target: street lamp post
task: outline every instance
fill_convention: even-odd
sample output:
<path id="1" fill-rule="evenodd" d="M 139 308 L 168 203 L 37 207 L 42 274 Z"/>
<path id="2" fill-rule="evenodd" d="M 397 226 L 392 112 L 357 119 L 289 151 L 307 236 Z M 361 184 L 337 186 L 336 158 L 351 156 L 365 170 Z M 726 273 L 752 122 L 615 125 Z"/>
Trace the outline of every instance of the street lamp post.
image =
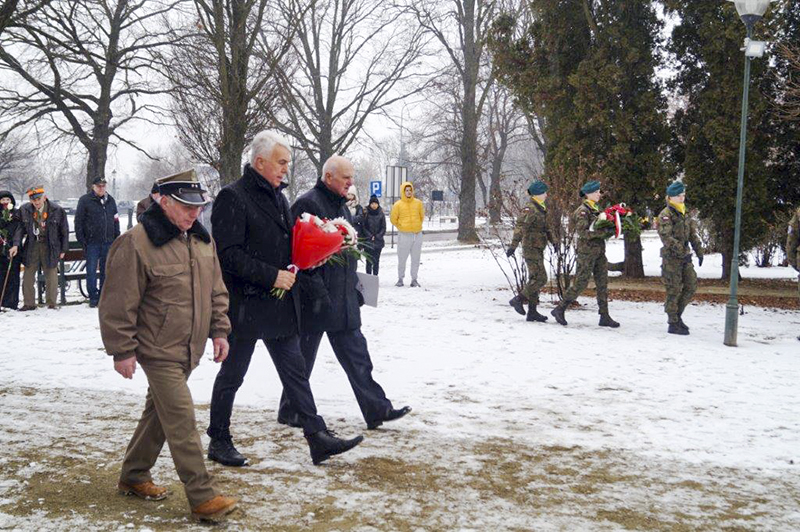
<path id="1" fill-rule="evenodd" d="M 734 247 L 731 259 L 730 284 L 730 298 L 726 306 L 726 316 L 724 340 L 724 344 L 728 346 L 737 346 L 738 326 L 738 311 L 739 307 L 737 298 L 739 274 L 738 266 L 740 241 L 743 188 L 745 164 L 746 144 L 751 58 L 763 55 L 765 43 L 751 40 L 754 25 L 761 19 L 769 6 L 771 0 L 728 0 L 734 3 L 739 15 L 746 27 L 747 35 L 745 42 L 745 64 L 741 121 L 738 173 L 734 235 Z"/>

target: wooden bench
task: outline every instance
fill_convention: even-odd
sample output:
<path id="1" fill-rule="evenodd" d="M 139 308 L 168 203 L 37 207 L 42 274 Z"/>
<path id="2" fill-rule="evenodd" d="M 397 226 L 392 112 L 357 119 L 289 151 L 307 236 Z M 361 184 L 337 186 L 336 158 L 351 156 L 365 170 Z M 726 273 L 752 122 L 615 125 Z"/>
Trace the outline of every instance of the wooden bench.
<path id="1" fill-rule="evenodd" d="M 79 284 L 79 290 L 84 297 L 89 297 L 80 281 L 86 280 L 86 272 L 85 253 L 80 244 L 76 241 L 70 241 L 68 250 L 65 254 L 64 258 L 59 261 L 59 279 L 60 301 L 61 305 L 66 304 L 66 294 L 67 284 L 71 281 L 77 281 Z M 38 298 L 40 305 L 44 300 L 45 280 L 41 268 L 37 273 L 37 286 Z"/>

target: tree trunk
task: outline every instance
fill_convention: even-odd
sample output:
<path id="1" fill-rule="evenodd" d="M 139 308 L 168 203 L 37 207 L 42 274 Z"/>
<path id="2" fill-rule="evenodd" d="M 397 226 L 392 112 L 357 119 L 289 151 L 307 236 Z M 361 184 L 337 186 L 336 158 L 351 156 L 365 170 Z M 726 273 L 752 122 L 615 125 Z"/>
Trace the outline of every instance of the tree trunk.
<path id="1" fill-rule="evenodd" d="M 476 96 L 479 67 L 479 59 L 475 45 L 475 0 L 466 0 L 463 5 L 463 34 L 464 68 L 463 75 L 464 99 L 462 105 L 463 131 L 460 145 L 461 171 L 461 185 L 459 197 L 459 216 L 458 241 L 473 243 L 479 241 L 475 226 L 475 192 L 478 168 L 477 159 L 477 123 Z"/>
<path id="2" fill-rule="evenodd" d="M 88 153 L 86 179 L 86 188 L 87 192 L 91 187 L 96 177 L 105 178 L 106 175 L 105 170 L 107 160 L 108 138 L 98 141 L 96 138 L 87 148 Z"/>
<path id="3" fill-rule="evenodd" d="M 630 278 L 644 278 L 641 236 L 630 237 L 625 234 L 624 241 L 624 250 L 625 256 L 624 261 L 623 276 Z"/>

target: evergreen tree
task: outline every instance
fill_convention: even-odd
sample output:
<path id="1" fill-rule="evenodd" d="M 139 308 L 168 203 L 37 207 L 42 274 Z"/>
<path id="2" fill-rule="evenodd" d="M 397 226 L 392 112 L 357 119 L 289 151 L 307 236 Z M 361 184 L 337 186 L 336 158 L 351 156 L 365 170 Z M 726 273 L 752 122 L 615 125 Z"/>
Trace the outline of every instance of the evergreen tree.
<path id="1" fill-rule="evenodd" d="M 507 16 L 497 21 L 493 46 L 496 67 L 524 110 L 540 117 L 546 149 L 546 173 L 549 178 L 566 178 L 569 182 L 550 183 L 557 186 L 575 187 L 574 176 L 585 175 L 601 180 L 615 202 L 622 201 L 637 209 L 655 206 L 656 191 L 665 187 L 670 173 L 665 163 L 666 127 L 666 104 L 656 78 L 658 39 L 661 25 L 652 3 L 635 0 L 546 0 L 530 3 L 532 23 L 515 38 L 515 19 Z M 641 241 L 637 235 L 626 239 L 626 275 L 643 276 Z"/>
<path id="2" fill-rule="evenodd" d="M 674 118 L 677 162 L 684 172 L 690 206 L 699 208 L 701 217 L 707 221 L 713 247 L 723 255 L 723 279 L 729 276 L 733 248 L 743 77 L 744 56 L 741 50 L 745 29 L 732 4 L 727 2 L 699 2 L 692 0 L 666 0 L 667 10 L 679 16 L 680 22 L 674 29 L 668 50 L 676 57 L 678 67 L 673 86 L 679 99 L 685 101 L 685 107 L 677 111 Z M 775 110 L 768 97 L 775 91 L 775 79 L 768 70 L 769 58 L 752 59 L 746 160 L 740 248 L 743 252 L 753 248 L 764 237 L 775 214 L 775 201 L 770 196 L 770 183 L 775 169 L 770 167 L 770 156 L 775 146 Z M 770 29 L 768 24 L 757 24 L 755 38 L 766 40 Z"/>

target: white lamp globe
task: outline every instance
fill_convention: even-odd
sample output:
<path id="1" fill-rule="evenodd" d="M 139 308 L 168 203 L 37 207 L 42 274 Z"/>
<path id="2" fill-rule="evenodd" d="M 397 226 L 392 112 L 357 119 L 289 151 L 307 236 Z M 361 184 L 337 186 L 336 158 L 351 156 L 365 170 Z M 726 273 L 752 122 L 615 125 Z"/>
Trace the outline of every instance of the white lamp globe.
<path id="1" fill-rule="evenodd" d="M 740 17 L 754 17 L 761 18 L 769 7 L 771 0 L 728 0 L 734 3 L 737 11 Z"/>

